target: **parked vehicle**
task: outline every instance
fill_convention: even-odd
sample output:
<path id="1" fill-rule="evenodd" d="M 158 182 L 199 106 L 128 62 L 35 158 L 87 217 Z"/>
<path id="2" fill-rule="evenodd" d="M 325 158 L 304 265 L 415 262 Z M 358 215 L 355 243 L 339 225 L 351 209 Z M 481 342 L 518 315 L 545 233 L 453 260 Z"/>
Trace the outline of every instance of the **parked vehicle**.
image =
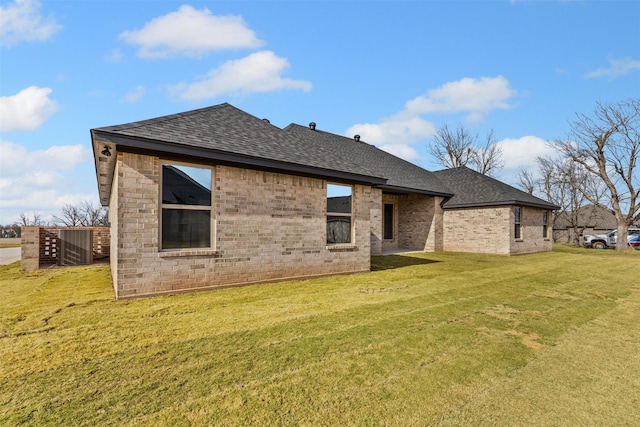
<path id="1" fill-rule="evenodd" d="M 583 246 L 587 248 L 601 249 L 610 248 L 615 248 L 616 244 L 617 236 L 617 230 L 612 230 L 604 234 L 598 234 L 588 235 L 584 237 Z M 632 236 L 640 235 L 640 228 L 634 227 L 630 227 L 628 230 L 628 234 L 627 239 Z"/>
<path id="2" fill-rule="evenodd" d="M 636 235 L 629 236 L 628 243 L 628 245 L 632 247 L 637 250 L 640 250 L 640 234 L 636 234 Z"/>

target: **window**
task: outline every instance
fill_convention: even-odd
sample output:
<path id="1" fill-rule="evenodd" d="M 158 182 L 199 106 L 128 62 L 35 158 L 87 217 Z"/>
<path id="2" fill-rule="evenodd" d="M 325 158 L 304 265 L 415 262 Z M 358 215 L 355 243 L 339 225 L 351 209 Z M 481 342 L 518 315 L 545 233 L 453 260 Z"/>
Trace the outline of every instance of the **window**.
<path id="1" fill-rule="evenodd" d="M 161 249 L 206 248 L 211 247 L 211 232 L 212 202 L 211 198 L 212 178 L 212 170 L 208 168 L 188 166 L 176 164 L 162 164 L 161 185 Z"/>
<path id="2" fill-rule="evenodd" d="M 326 228 L 327 236 L 327 244 L 339 244 L 352 242 L 352 187 L 343 185 L 327 184 L 327 224 Z"/>
<path id="3" fill-rule="evenodd" d="M 519 207 L 515 207 L 514 210 L 514 238 L 517 239 L 521 239 L 521 208 Z"/>
<path id="4" fill-rule="evenodd" d="M 548 211 L 543 211 L 543 238 L 548 238 Z"/>
<path id="5" fill-rule="evenodd" d="M 387 240 L 392 240 L 394 237 L 394 205 L 392 204 L 384 204 L 383 219 L 383 238 Z"/>

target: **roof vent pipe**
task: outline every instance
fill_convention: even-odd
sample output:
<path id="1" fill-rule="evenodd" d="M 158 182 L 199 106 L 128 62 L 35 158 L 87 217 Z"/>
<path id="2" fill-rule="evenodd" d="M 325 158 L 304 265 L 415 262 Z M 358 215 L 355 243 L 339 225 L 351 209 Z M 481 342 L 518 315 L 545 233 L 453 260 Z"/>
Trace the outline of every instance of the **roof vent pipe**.
<path id="1" fill-rule="evenodd" d="M 270 120 L 266 118 L 261 119 L 265 122 L 270 124 Z"/>
<path id="2" fill-rule="evenodd" d="M 354 134 L 354 139 L 356 142 L 360 142 L 360 135 L 356 134 L 355 136 Z"/>
<path id="3" fill-rule="evenodd" d="M 316 128 L 316 124 L 315 122 L 311 122 L 309 123 L 309 127 L 311 130 L 315 130 Z"/>

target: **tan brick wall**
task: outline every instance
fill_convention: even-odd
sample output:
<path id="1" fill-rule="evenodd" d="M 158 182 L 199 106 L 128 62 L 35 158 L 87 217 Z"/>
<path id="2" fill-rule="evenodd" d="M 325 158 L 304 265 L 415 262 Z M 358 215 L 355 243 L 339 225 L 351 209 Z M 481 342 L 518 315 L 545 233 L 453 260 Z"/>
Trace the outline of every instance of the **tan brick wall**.
<path id="1" fill-rule="evenodd" d="M 403 250 L 420 251 L 429 251 L 442 250 L 442 210 L 439 205 L 441 198 L 422 195 L 395 195 L 383 194 L 382 199 L 382 204 L 394 204 L 394 231 L 392 239 L 384 239 L 382 243 L 383 251 Z"/>
<path id="2" fill-rule="evenodd" d="M 383 197 L 381 189 L 371 188 L 370 207 L 370 251 L 371 255 L 381 255 L 383 250 L 383 218 L 382 209 Z"/>
<path id="3" fill-rule="evenodd" d="M 449 209 L 444 211 L 444 250 L 449 251 L 506 255 L 512 255 L 545 251 L 551 250 L 551 240 L 542 238 L 542 209 L 522 207 L 521 216 L 521 231 L 522 239 L 514 239 L 514 219 L 513 206 L 504 206 L 502 207 L 470 208 L 462 209 Z"/>
<path id="4" fill-rule="evenodd" d="M 37 270 L 39 268 L 40 260 L 40 226 L 23 226 L 21 229 L 21 269 L 28 272 Z"/>
<path id="5" fill-rule="evenodd" d="M 436 204 L 437 198 L 423 195 L 405 195 L 399 196 L 398 211 L 398 245 L 399 249 L 418 251 L 435 251 L 435 244 L 439 239 L 435 234 L 439 231 L 434 228 L 434 221 L 436 218 Z"/>
<path id="6" fill-rule="evenodd" d="M 444 234 L 443 230 L 444 224 L 444 211 L 440 205 L 443 200 L 443 197 L 433 197 L 433 211 L 432 222 L 426 244 L 425 250 L 430 252 L 443 251 L 444 249 Z"/>
<path id="7" fill-rule="evenodd" d="M 511 223 L 511 207 L 501 207 L 474 208 L 460 209 L 449 209 L 444 211 L 444 250 L 448 251 L 510 255 L 510 243 L 513 235 Z"/>
<path id="8" fill-rule="evenodd" d="M 111 228 L 110 241 L 110 266 L 112 278 L 112 283 L 117 298 L 118 294 L 118 274 L 117 276 L 118 267 L 119 227 L 119 211 L 118 196 L 119 192 L 118 187 L 119 180 L 118 177 L 123 159 L 124 153 L 117 153 L 118 160 L 116 162 L 115 170 L 113 175 L 112 190 L 110 197 L 108 215 Z"/>
<path id="9" fill-rule="evenodd" d="M 115 190 L 118 194 L 115 218 L 111 218 L 113 230 L 117 229 L 117 237 L 112 243 L 117 253 L 114 274 L 117 297 L 121 298 L 186 290 L 245 284 L 290 278 L 365 271 L 370 269 L 371 215 L 372 188 L 365 186 L 353 186 L 354 224 L 354 244 L 330 248 L 326 247 L 326 182 L 318 179 L 222 166 L 214 167 L 213 205 L 215 220 L 215 247 L 207 250 L 159 251 L 159 182 L 161 162 L 158 158 L 131 154 L 119 154 Z"/>
<path id="10" fill-rule="evenodd" d="M 521 207 L 521 239 L 513 239 L 511 247 L 511 255 L 548 251 L 552 250 L 552 244 L 551 215 L 550 211 L 548 216 L 549 220 L 548 238 L 543 238 L 543 214 L 544 210 L 530 207 Z M 512 220 L 513 218 L 513 209 L 511 209 Z M 511 230 L 511 236 L 513 236 L 514 230 Z"/>

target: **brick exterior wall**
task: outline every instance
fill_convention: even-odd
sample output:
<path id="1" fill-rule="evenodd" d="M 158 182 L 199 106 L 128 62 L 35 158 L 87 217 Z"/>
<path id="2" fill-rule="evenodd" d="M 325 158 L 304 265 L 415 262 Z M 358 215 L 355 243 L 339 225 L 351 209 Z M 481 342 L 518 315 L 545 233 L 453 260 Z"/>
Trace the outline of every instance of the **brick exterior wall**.
<path id="1" fill-rule="evenodd" d="M 441 205 L 443 198 L 441 197 L 433 197 L 433 209 L 432 222 L 426 244 L 425 250 L 435 252 L 444 250 L 444 211 Z"/>
<path id="2" fill-rule="evenodd" d="M 112 190 L 110 196 L 108 215 L 109 215 L 109 223 L 111 227 L 111 239 L 110 268 L 112 275 L 112 283 L 117 298 L 117 293 L 119 277 L 117 273 L 118 260 L 117 256 L 119 245 L 119 219 L 118 185 L 119 181 L 117 167 L 115 172 L 114 172 L 112 184 Z M 117 153 L 117 160 L 116 164 L 123 161 L 124 155 L 120 153 Z"/>
<path id="3" fill-rule="evenodd" d="M 40 227 L 36 226 L 23 226 L 21 229 L 21 269 L 28 272 L 37 270 L 40 264 L 39 259 L 40 237 Z"/>
<path id="4" fill-rule="evenodd" d="M 398 212 L 398 223 L 399 249 L 418 251 L 426 251 L 431 252 L 436 250 L 436 246 L 441 240 L 441 231 L 434 226 L 439 214 L 436 209 L 439 199 L 434 197 L 421 195 L 404 195 L 399 197 Z"/>
<path id="5" fill-rule="evenodd" d="M 405 250 L 414 251 L 425 251 L 429 252 L 442 250 L 443 237 L 442 232 L 442 209 L 439 205 L 443 198 L 421 195 L 392 195 L 384 194 L 382 198 L 382 204 L 394 204 L 394 212 L 393 239 L 383 239 L 383 251 Z"/>
<path id="6" fill-rule="evenodd" d="M 377 215 L 370 202 L 379 194 L 367 186 L 353 185 L 353 244 L 326 247 L 326 180 L 223 166 L 213 166 L 214 247 L 207 249 L 161 251 L 159 247 L 159 212 L 161 159 L 155 157 L 125 153 L 118 153 L 110 211 L 110 220 L 114 232 L 112 248 L 112 271 L 117 298 L 122 298 L 272 281 L 276 280 L 368 271 L 370 267 L 370 247 L 372 238 L 371 215 Z"/>
<path id="7" fill-rule="evenodd" d="M 370 271 L 370 257 L 391 249 L 423 251 L 456 251 L 508 255 L 551 250 L 551 240 L 542 238 L 542 210 L 522 207 L 522 239 L 513 239 L 513 206 L 472 209 L 456 209 L 444 211 L 440 206 L 442 198 L 422 195 L 382 195 L 382 190 L 360 185 L 353 185 L 353 244 L 326 246 L 326 180 L 218 165 L 212 166 L 214 185 L 212 191 L 212 248 L 168 251 L 160 250 L 160 172 L 163 162 L 159 157 L 118 152 L 110 202 L 111 242 L 111 267 L 116 298 L 127 298 L 191 290 L 209 289 L 288 279 Z M 394 239 L 383 240 L 383 203 L 394 203 Z"/>
<path id="8" fill-rule="evenodd" d="M 552 242 L 551 211 L 548 215 L 548 223 L 547 238 L 543 237 L 543 212 L 546 210 L 530 207 L 521 207 L 521 239 L 511 239 L 511 255 L 534 253 L 552 250 Z M 513 238 L 514 232 L 513 227 L 511 227 L 511 235 Z M 511 209 L 511 219 L 513 223 L 513 209 Z"/>
<path id="9" fill-rule="evenodd" d="M 505 255 L 513 255 L 545 251 L 550 251 L 553 246 L 550 238 L 545 239 L 542 235 L 542 209 L 526 207 L 521 207 L 521 239 L 514 239 L 514 219 L 513 206 L 496 207 L 456 209 L 445 210 L 443 222 L 444 226 L 444 250 L 448 251 Z M 551 232 L 549 227 L 549 238 Z"/>

